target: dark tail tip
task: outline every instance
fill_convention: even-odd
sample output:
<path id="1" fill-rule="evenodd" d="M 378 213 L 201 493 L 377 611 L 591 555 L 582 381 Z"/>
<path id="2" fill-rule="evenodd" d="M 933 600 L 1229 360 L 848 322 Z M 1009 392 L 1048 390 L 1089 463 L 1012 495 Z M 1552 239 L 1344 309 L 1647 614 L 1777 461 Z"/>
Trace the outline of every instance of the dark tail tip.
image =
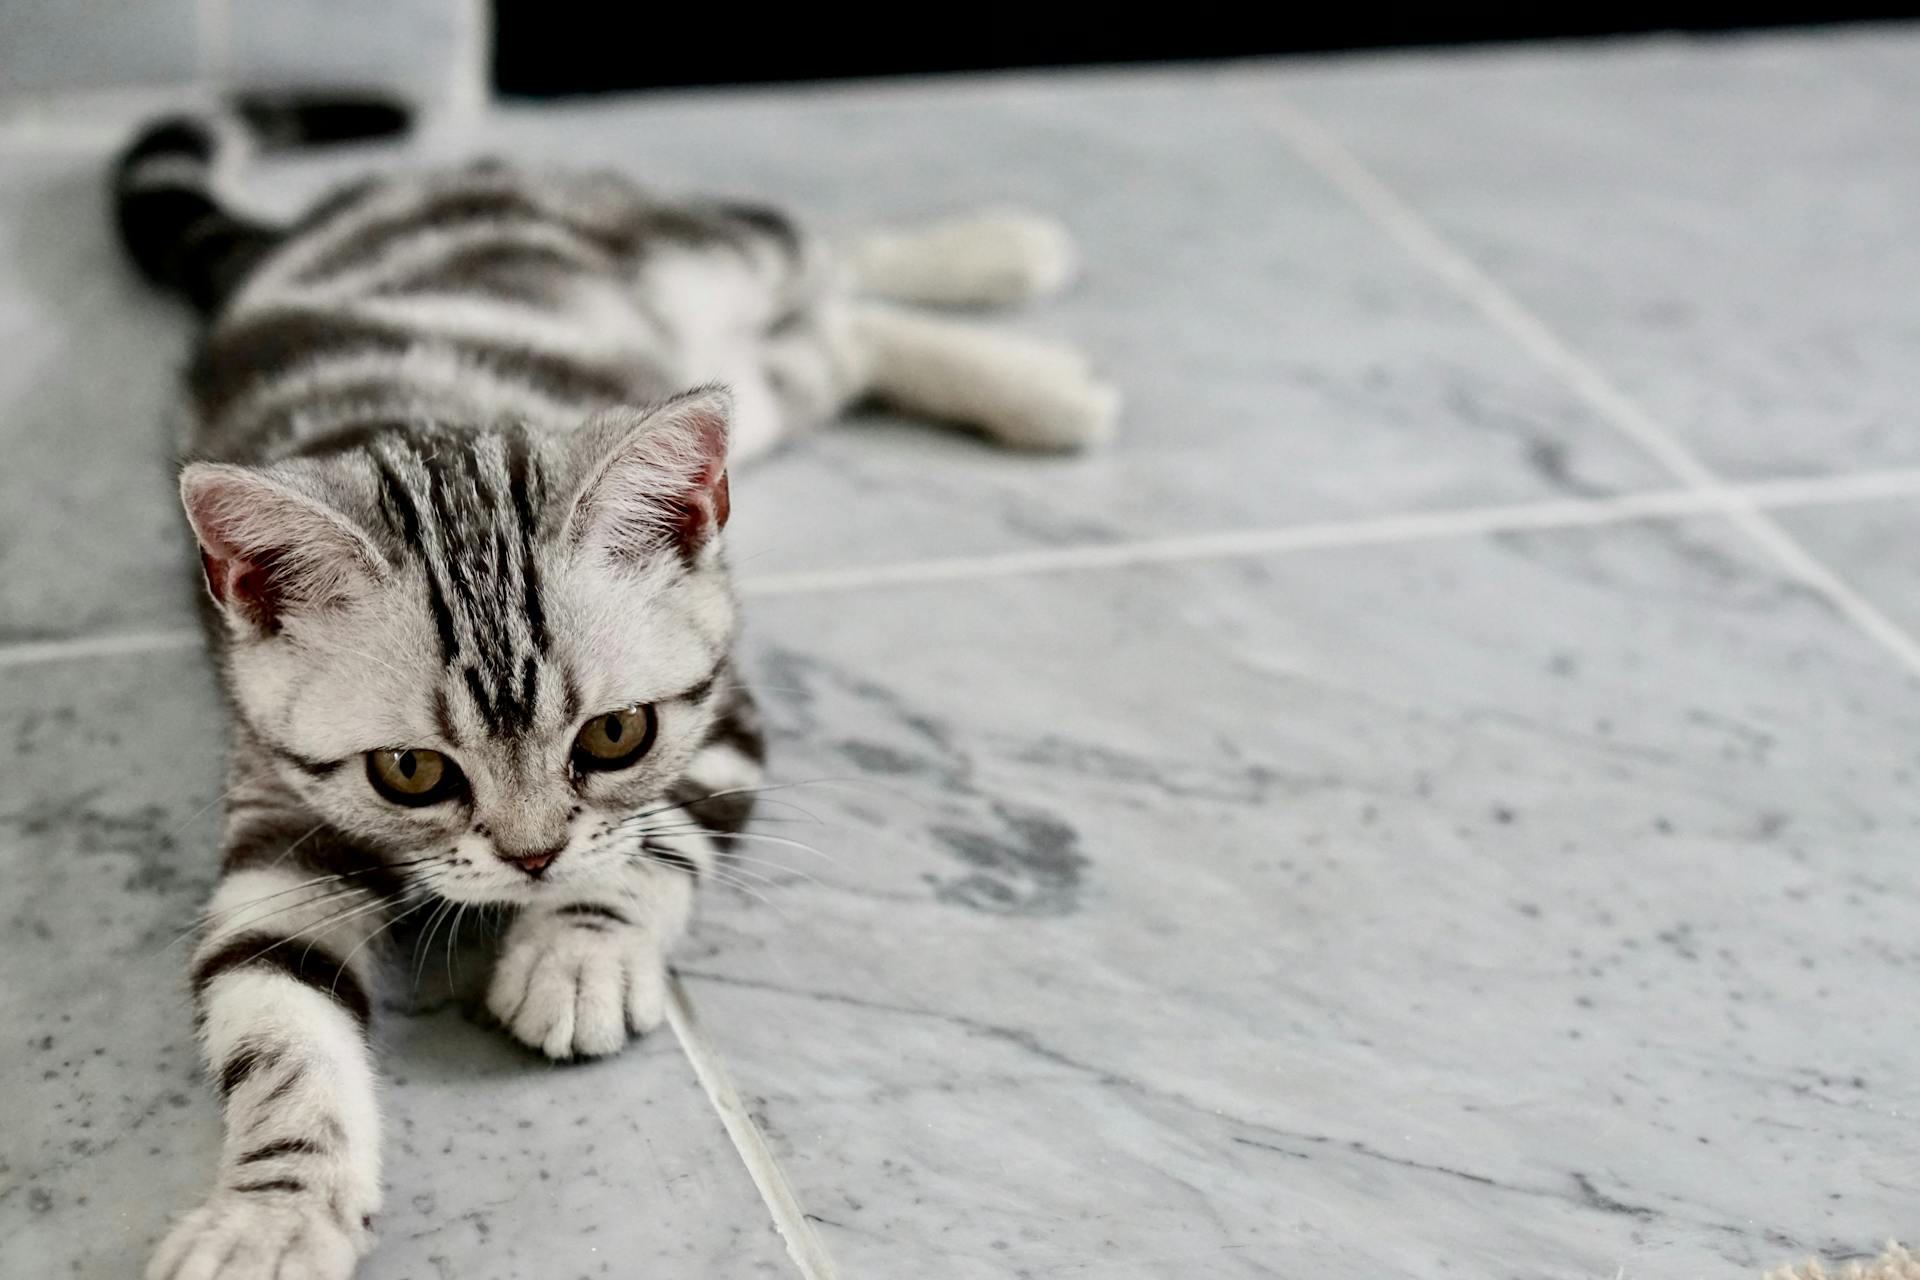
<path id="1" fill-rule="evenodd" d="M 403 135 L 412 126 L 413 110 L 400 99 L 365 91 L 262 91 L 240 93 L 233 98 L 233 108 L 263 149 L 367 141 Z"/>
<path id="2" fill-rule="evenodd" d="M 243 227 L 219 208 L 210 189 L 211 167 L 219 143 L 211 123 L 190 117 L 175 117 L 156 122 L 143 131 L 122 155 L 113 172 L 113 204 L 120 239 L 131 260 L 152 284 L 184 294 L 203 313 L 212 312 L 223 295 L 228 273 L 214 269 L 225 249 Z"/>
<path id="3" fill-rule="evenodd" d="M 154 284 L 184 295 L 204 314 L 212 314 L 278 240 L 280 231 L 224 209 L 212 188 L 213 167 L 220 144 L 220 128 L 212 117 L 177 116 L 154 122 L 123 152 L 114 169 L 113 200 L 121 241 L 136 266 Z M 399 136 L 409 128 L 413 114 L 404 102 L 376 93 L 266 92 L 240 94 L 232 100 L 231 110 L 255 145 L 266 151 Z"/>

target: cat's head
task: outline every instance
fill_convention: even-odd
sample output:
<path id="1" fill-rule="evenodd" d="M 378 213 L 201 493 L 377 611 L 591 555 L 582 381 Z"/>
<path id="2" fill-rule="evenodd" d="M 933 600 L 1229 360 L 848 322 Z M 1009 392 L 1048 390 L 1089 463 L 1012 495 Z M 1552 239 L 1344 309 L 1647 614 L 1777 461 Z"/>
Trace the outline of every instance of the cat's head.
<path id="1" fill-rule="evenodd" d="M 227 635 L 222 674 L 241 725 L 235 740 L 294 789 L 313 813 L 447 899 L 511 903 L 604 880 L 639 849 L 637 816 L 659 807 L 711 726 L 736 617 L 719 536 L 728 514 L 725 393 L 705 390 L 648 411 L 611 411 L 566 437 L 522 431 L 377 430 L 260 468 L 196 462 L 182 472 L 182 498 L 200 545 L 208 587 Z"/>

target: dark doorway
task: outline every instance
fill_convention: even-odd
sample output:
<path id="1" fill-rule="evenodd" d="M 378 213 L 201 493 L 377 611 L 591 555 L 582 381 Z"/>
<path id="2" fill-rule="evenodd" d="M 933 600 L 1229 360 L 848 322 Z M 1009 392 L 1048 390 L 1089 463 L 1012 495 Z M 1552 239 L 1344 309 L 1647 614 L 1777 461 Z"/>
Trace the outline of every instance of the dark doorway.
<path id="1" fill-rule="evenodd" d="M 501 93 L 543 96 L 638 90 L 676 86 L 832 79 L 1022 67 L 1176 61 L 1372 48 L 1622 35 L 1666 30 L 1710 33 L 1915 15 L 1920 6 L 1668 7 L 1643 13 L 1624 7 L 1557 13 L 1517 12 L 1498 17 L 1376 12 L 1304 18 L 1220 18 L 1104 20 L 1082 32 L 1061 21 L 1038 24 L 982 13 L 962 27 L 931 26 L 924 10 L 906 8 L 892 25 L 866 19 L 858 37 L 841 16 L 809 24 L 758 16 L 750 9 L 713 9 L 704 25 L 698 12 L 582 3 L 574 0 L 495 0 L 495 86 Z"/>

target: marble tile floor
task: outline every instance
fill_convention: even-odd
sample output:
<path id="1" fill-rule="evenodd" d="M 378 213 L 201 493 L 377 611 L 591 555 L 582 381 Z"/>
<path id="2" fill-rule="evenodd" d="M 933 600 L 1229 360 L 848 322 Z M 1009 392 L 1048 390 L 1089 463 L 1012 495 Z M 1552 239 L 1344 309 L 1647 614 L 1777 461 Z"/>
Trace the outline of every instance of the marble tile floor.
<path id="1" fill-rule="evenodd" d="M 1900 28 L 685 95 L 502 109 L 481 124 L 488 145 L 783 199 L 830 226 L 1001 199 L 1057 210 L 1085 239 L 1087 281 L 1021 322 L 1083 340 L 1131 396 L 1123 438 L 1096 458 L 1021 460 L 919 425 L 866 415 L 739 478 L 735 544 L 748 601 L 745 652 L 772 719 L 780 793 L 683 953 L 676 1025 L 604 1064 L 554 1068 L 510 1047 L 475 1012 L 476 951 L 438 956 L 383 1025 L 393 1130 L 389 1213 L 367 1277 L 1539 1277 L 1623 1280 L 1745 1276 L 1806 1256 L 1860 1257 L 1920 1226 L 1920 1044 L 1903 1017 L 1919 983 L 1920 493 L 1913 273 L 1920 29 Z M 177 939 L 211 881 L 221 711 L 189 628 L 191 584 L 154 417 L 185 329 L 114 267 L 97 208 L 100 147 L 0 132 L 0 819 L 0 1276 L 124 1276 L 211 1167 L 216 1117 L 192 1060 Z M 260 197 L 294 203 L 323 173 L 267 174 Z"/>

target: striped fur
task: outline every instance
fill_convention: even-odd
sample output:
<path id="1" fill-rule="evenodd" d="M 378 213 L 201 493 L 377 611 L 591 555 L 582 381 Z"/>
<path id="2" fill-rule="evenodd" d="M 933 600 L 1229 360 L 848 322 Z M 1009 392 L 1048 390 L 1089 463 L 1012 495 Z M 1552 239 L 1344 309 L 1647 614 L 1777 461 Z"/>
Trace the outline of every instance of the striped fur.
<path id="1" fill-rule="evenodd" d="M 863 260 L 883 292 L 1008 301 L 1008 280 L 1058 284 L 1062 243 L 1014 214 L 938 230 L 917 265 L 912 233 L 895 233 L 842 267 L 778 212 L 723 202 L 662 201 L 609 174 L 531 175 L 494 163 L 351 186 L 284 229 L 233 215 L 214 192 L 222 142 L 248 121 L 282 139 L 378 130 L 390 118 L 308 104 L 227 121 L 173 120 L 129 149 L 115 180 L 122 235 L 137 266 L 196 305 L 208 323 L 185 379 L 183 502 L 201 548 L 211 633 L 236 722 L 224 880 L 210 907 L 190 975 L 207 1061 L 225 1108 L 227 1139 L 217 1190 L 158 1249 L 151 1277 L 345 1277 L 368 1246 L 382 1190 L 368 1025 L 378 1004 L 387 928 L 417 914 L 472 904 L 514 907 L 487 1001 L 510 1034 L 558 1059 L 609 1053 L 663 1017 L 667 953 L 688 926 L 696 883 L 716 864 L 719 835 L 747 823 L 766 745 L 751 698 L 731 673 L 735 613 L 721 534 L 730 506 L 726 467 L 873 394 L 969 421 L 1014 444 L 1082 442 L 1106 429 L 1113 399 L 1074 356 L 1037 343 L 892 311 L 856 295 Z M 589 727 L 638 723 L 644 706 L 645 750 L 606 769 L 582 753 Z M 443 781 L 416 804 L 375 769 L 381 759 Z"/>

